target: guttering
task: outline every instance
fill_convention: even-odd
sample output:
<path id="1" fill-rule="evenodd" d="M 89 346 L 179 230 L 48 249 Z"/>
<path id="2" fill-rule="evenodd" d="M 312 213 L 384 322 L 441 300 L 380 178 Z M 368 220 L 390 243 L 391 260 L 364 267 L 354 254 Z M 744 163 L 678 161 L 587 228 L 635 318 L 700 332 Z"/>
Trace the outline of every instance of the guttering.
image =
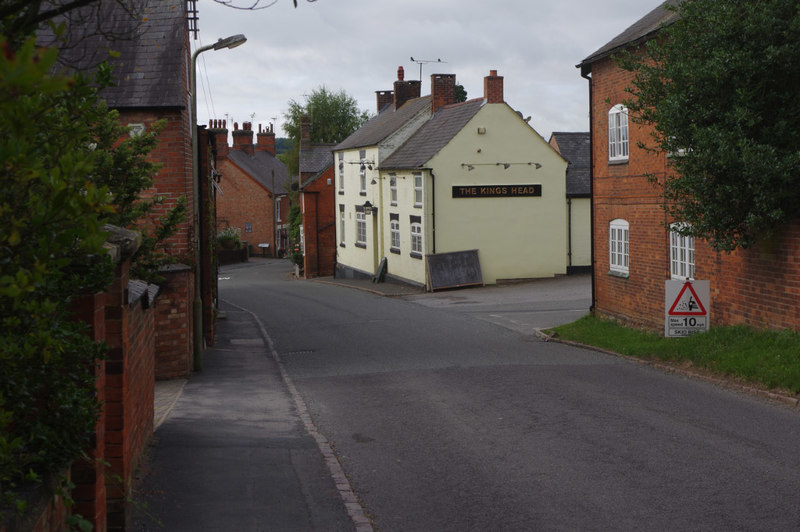
<path id="1" fill-rule="evenodd" d="M 578 65 L 581 70 L 581 76 L 588 81 L 589 87 L 589 113 L 590 129 L 589 147 L 590 155 L 590 166 L 589 170 L 590 176 L 590 228 L 591 280 L 591 299 L 590 312 L 594 313 L 596 305 L 595 264 L 595 237 L 594 228 L 595 214 L 594 191 L 594 155 L 593 148 L 594 144 L 593 139 L 594 128 L 593 97 L 593 90 L 591 72 L 591 65 L 583 63 L 584 64 Z"/>

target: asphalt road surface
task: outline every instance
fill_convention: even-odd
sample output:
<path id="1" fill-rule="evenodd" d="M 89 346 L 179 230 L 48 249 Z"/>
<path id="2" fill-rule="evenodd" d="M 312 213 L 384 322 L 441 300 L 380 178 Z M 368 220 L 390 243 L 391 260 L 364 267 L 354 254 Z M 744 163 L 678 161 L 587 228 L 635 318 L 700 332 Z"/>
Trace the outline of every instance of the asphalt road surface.
<path id="1" fill-rule="evenodd" d="M 262 321 L 289 375 L 302 396 L 319 431 L 330 440 L 362 506 L 380 531 L 600 530 L 800 530 L 800 414 L 796 410 L 612 356 L 537 339 L 530 329 L 550 320 L 553 311 L 577 318 L 588 296 L 577 286 L 538 282 L 515 287 L 485 288 L 390 299 L 348 288 L 291 279 L 286 261 L 262 261 L 221 271 L 220 298 L 252 312 Z M 505 297 L 479 296 L 479 291 L 504 293 Z M 528 303 L 520 293 L 529 290 Z"/>

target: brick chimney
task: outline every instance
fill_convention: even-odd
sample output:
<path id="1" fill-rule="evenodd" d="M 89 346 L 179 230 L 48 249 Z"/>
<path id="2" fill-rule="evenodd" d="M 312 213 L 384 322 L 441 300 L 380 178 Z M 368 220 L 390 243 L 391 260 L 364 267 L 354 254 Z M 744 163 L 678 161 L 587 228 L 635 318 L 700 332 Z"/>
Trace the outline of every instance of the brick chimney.
<path id="1" fill-rule="evenodd" d="M 419 98 L 420 94 L 421 82 L 417 80 L 407 81 L 404 80 L 404 69 L 401 65 L 398 69 L 397 74 L 398 79 L 394 83 L 394 109 L 397 110 L 410 99 Z"/>
<path id="2" fill-rule="evenodd" d="M 227 158 L 229 149 L 228 142 L 228 130 L 226 124 L 226 120 L 214 119 L 209 120 L 208 130 L 209 134 L 213 134 L 215 139 L 215 145 L 218 158 Z"/>
<path id="3" fill-rule="evenodd" d="M 448 105 L 455 103 L 455 94 L 456 76 L 453 74 L 431 74 L 432 111 L 435 113 L 441 106 Z"/>
<path id="4" fill-rule="evenodd" d="M 307 150 L 311 148 L 311 123 L 310 118 L 307 114 L 301 115 L 300 125 L 301 131 L 300 142 L 300 146 L 299 148 L 301 152 Z"/>
<path id="5" fill-rule="evenodd" d="M 384 91 L 376 91 L 377 101 L 377 111 L 380 112 L 385 106 L 394 103 L 394 92 L 391 90 L 386 90 Z"/>
<path id="6" fill-rule="evenodd" d="M 259 124 L 259 131 L 256 136 L 257 138 L 256 151 L 263 151 L 269 153 L 274 156 L 276 155 L 276 150 L 275 135 L 272 122 L 268 127 L 264 126 L 263 132 L 261 124 Z"/>
<path id="7" fill-rule="evenodd" d="M 503 86 L 503 77 L 497 75 L 497 70 L 490 70 L 490 74 L 484 78 L 484 97 L 488 103 L 504 103 Z"/>
<path id="8" fill-rule="evenodd" d="M 254 151 L 253 144 L 253 137 L 252 126 L 250 122 L 242 122 L 242 129 L 238 129 L 238 123 L 234 122 L 234 129 L 232 133 L 233 139 L 233 145 L 231 149 L 236 150 L 243 151 L 253 156 Z"/>

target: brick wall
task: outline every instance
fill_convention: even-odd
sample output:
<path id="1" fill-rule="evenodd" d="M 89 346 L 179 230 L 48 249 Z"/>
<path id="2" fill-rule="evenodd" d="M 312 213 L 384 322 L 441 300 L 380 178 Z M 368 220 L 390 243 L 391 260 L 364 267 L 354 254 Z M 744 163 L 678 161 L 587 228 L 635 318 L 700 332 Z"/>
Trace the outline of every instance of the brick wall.
<path id="1" fill-rule="evenodd" d="M 304 187 L 303 216 L 303 227 L 305 234 L 304 272 L 306 278 L 333 275 L 337 247 L 335 231 L 334 186 L 334 167 L 331 166 L 313 182 Z"/>
<path id="2" fill-rule="evenodd" d="M 188 266 L 175 265 L 159 273 L 166 278 L 161 285 L 161 291 L 155 305 L 155 378 L 159 380 L 189 376 L 193 369 L 193 307 L 194 293 L 193 274 Z"/>
<path id="3" fill-rule="evenodd" d="M 226 159 L 218 159 L 218 169 L 223 175 L 220 185 L 222 192 L 217 198 L 217 225 L 219 230 L 223 229 L 228 226 L 240 229 L 242 239 L 255 248 L 254 254 L 260 254 L 260 250 L 256 247 L 260 243 L 269 243 L 270 254 L 274 253 L 275 245 L 273 234 L 273 208 L 272 195 L 268 190 L 231 161 Z M 252 230 L 249 234 L 246 230 L 248 222 Z"/>
<path id="4" fill-rule="evenodd" d="M 664 281 L 670 278 L 668 225 L 673 221 L 665 213 L 659 187 L 649 182 L 645 175 L 652 174 L 662 182 L 670 170 L 666 156 L 647 152 L 637 147 L 638 142 L 651 143 L 650 129 L 637 126 L 629 119 L 629 161 L 623 164 L 610 164 L 608 158 L 608 110 L 630 96 L 623 91 L 630 82 L 630 74 L 618 69 L 609 58 L 592 64 L 592 114 L 594 221 L 594 254 L 595 308 L 600 313 L 616 317 L 655 330 L 664 330 Z M 718 254 L 702 241 L 695 241 L 696 279 L 709 279 L 711 288 L 711 325 L 745 324 L 757 327 L 800 328 L 800 306 L 796 304 L 800 289 L 800 224 L 795 223 L 785 228 L 774 240 L 758 244 L 754 249 Z M 630 264 L 628 278 L 609 275 L 609 222 L 617 218 L 629 221 Z"/>

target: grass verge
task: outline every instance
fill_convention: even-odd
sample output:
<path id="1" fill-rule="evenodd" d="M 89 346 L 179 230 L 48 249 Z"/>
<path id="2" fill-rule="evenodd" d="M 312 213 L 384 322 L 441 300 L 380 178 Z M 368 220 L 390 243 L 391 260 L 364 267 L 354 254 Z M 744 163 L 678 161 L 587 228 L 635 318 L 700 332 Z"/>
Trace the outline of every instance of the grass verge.
<path id="1" fill-rule="evenodd" d="M 683 338 L 665 338 L 659 335 L 625 327 L 613 321 L 588 315 L 575 322 L 551 329 L 560 338 L 610 350 L 625 355 L 638 358 L 673 363 L 687 363 L 723 376 L 731 377 L 772 389 L 781 389 L 796 394 L 800 391 L 800 333 L 793 331 L 777 331 L 757 330 L 743 326 L 716 327 L 705 333 Z"/>

